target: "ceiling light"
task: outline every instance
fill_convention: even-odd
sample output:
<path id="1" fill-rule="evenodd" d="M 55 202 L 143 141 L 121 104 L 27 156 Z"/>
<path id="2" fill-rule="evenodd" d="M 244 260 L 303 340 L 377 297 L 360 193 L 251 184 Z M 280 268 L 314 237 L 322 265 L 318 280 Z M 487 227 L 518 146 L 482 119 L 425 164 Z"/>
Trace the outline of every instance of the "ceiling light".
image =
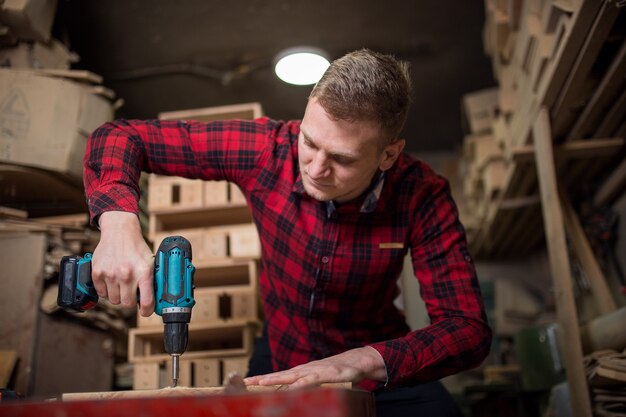
<path id="1" fill-rule="evenodd" d="M 279 53 L 275 60 L 275 72 L 278 77 L 285 82 L 296 85 L 308 85 L 317 83 L 324 73 L 330 64 L 328 59 L 323 51 L 317 48 L 307 47 L 293 47 L 285 50 Z"/>

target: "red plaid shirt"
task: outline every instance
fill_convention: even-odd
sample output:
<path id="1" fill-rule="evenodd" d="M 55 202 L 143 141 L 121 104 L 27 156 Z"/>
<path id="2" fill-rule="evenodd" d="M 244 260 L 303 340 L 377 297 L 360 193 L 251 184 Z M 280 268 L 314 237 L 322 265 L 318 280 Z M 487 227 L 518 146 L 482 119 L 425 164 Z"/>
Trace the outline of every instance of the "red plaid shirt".
<path id="1" fill-rule="evenodd" d="M 139 171 L 210 180 L 226 180 L 238 184 L 247 198 L 261 239 L 262 265 L 259 281 L 275 371 L 281 370 L 367 344 L 376 349 L 385 361 L 390 386 L 433 380 L 478 365 L 488 353 L 491 339 L 473 263 L 467 250 L 465 236 L 446 181 L 423 163 L 403 154 L 385 174 L 378 199 L 372 200 L 372 192 L 337 207 L 315 200 L 305 194 L 299 170 L 297 145 L 300 121 L 282 122 L 262 118 L 255 121 L 192 122 L 172 121 L 118 121 L 102 126 L 91 135 L 85 159 L 84 177 L 92 221 L 102 212 L 114 210 L 137 212 Z M 411 332 L 402 313 L 392 303 L 399 293 L 397 281 L 403 266 L 403 259 L 409 250 L 431 322 L 427 327 Z M 362 386 L 372 390 L 380 385 L 366 380 Z"/>

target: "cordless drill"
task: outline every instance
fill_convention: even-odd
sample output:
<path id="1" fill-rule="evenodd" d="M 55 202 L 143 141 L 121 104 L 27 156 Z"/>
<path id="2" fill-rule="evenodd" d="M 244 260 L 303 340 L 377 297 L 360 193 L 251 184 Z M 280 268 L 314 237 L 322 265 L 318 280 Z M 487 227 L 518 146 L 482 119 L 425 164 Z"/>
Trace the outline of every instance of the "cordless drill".
<path id="1" fill-rule="evenodd" d="M 179 356 L 185 352 L 188 342 L 188 326 L 195 301 L 193 295 L 193 279 L 195 268 L 192 263 L 192 252 L 190 242 L 181 236 L 169 236 L 162 241 L 155 256 L 154 275 L 155 313 L 162 317 L 164 325 L 164 350 L 172 356 L 173 387 L 177 385 L 179 373 Z M 91 253 L 86 253 L 84 257 L 76 256 L 63 256 L 60 266 L 59 289 L 57 303 L 60 307 L 70 311 L 83 312 L 95 306 L 98 301 L 98 296 L 91 277 Z"/>

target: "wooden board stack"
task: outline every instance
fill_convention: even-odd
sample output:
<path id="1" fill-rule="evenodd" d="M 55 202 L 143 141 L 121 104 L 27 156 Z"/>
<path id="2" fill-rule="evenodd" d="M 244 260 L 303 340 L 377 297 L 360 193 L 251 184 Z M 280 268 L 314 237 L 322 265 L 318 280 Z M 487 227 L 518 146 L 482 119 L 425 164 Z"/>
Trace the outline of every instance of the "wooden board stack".
<path id="1" fill-rule="evenodd" d="M 471 134 L 467 136 L 464 154 L 467 170 L 464 189 L 471 215 L 467 220 L 469 241 L 474 253 L 481 258 L 524 254 L 533 249 L 543 237 L 533 146 L 533 127 L 542 108 L 547 109 L 552 127 L 551 135 L 555 148 L 555 162 L 560 184 L 570 197 L 580 196 L 584 183 L 610 181 L 612 189 L 622 187 L 626 181 L 626 169 L 616 170 L 626 134 L 626 80 L 623 76 L 626 66 L 626 49 L 625 34 L 626 9 L 617 2 L 580 0 L 485 0 L 486 22 L 483 33 L 485 50 L 491 56 L 494 74 L 499 84 L 498 88 L 470 94 L 464 97 L 463 104 Z M 610 189 L 605 195 L 616 195 Z"/>
<path id="2" fill-rule="evenodd" d="M 206 181 L 150 175 L 148 182 L 149 237 L 153 242 L 155 251 L 165 236 L 182 235 L 191 242 L 195 268 L 195 305 L 189 327 L 189 347 L 181 359 L 180 386 L 197 387 L 219 386 L 227 374 L 235 371 L 245 376 L 255 334 L 259 329 L 259 311 L 257 273 L 257 261 L 260 257 L 260 242 L 243 194 L 236 185 L 223 181 Z M 161 318 L 154 315 L 147 318 L 138 316 L 136 328 L 130 330 L 128 360 L 134 364 L 134 389 L 152 389 L 163 388 L 171 384 L 171 359 L 164 351 L 162 336 L 163 326 Z M 251 119 L 263 116 L 259 103 L 245 104 L 163 113 L 158 116 L 163 120 L 194 120 L 207 122 L 232 118 Z"/>

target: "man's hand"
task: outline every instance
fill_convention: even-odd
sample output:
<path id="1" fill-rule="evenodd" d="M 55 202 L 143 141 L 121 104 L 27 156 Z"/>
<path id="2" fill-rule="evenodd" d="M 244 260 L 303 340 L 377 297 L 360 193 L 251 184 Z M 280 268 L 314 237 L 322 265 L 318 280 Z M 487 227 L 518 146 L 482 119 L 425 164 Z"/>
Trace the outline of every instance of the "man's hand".
<path id="1" fill-rule="evenodd" d="M 245 378 L 246 385 L 287 385 L 291 388 L 299 388 L 311 386 L 317 386 L 323 383 L 348 382 L 357 383 L 364 379 L 369 379 L 379 381 L 385 381 L 387 377 L 384 361 L 378 351 L 371 347 L 364 347 L 350 350 L 334 356 L 300 365 L 288 370 L 269 374 Z"/>
<path id="2" fill-rule="evenodd" d="M 136 293 L 138 287 L 140 294 L 140 315 L 149 316 L 154 309 L 153 272 L 153 255 L 143 238 L 138 217 L 132 213 L 113 211 L 103 213 L 100 217 L 101 238 L 93 254 L 92 267 L 92 277 L 95 288 L 99 296 L 106 298 L 113 304 L 120 304 L 130 308 L 136 304 Z"/>

